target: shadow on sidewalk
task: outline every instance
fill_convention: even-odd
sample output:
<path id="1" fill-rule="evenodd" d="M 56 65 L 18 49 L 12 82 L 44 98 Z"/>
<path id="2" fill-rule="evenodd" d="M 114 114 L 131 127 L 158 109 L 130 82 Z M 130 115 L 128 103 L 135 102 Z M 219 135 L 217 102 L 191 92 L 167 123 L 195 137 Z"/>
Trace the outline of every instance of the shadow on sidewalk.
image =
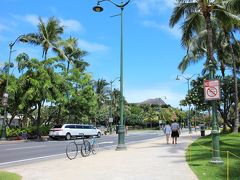
<path id="1" fill-rule="evenodd" d="M 192 136 L 190 136 L 185 134 L 178 138 L 178 144 L 167 144 L 166 141 L 160 140 L 158 140 L 162 142 L 155 142 L 157 141 L 151 142 L 147 143 L 149 144 L 143 144 L 142 146 L 134 147 L 131 148 L 135 149 L 153 149 L 158 148 L 160 152 L 161 150 L 161 148 L 163 152 L 166 151 L 166 157 L 170 157 L 174 155 L 175 154 L 182 153 L 180 154 L 185 154 L 185 150 L 187 149 L 188 145 L 192 143 L 195 140 L 201 136 L 197 134 L 190 135 Z M 170 142 L 172 142 L 171 139 Z"/>

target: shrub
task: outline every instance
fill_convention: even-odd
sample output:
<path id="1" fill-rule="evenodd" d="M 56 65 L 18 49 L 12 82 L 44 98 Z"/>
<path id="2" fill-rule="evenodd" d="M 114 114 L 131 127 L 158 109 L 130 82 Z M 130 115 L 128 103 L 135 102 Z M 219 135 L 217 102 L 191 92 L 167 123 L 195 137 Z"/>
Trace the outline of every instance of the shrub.
<path id="1" fill-rule="evenodd" d="M 48 135 L 51 128 L 51 126 L 41 126 L 40 129 L 41 135 L 45 136 Z"/>

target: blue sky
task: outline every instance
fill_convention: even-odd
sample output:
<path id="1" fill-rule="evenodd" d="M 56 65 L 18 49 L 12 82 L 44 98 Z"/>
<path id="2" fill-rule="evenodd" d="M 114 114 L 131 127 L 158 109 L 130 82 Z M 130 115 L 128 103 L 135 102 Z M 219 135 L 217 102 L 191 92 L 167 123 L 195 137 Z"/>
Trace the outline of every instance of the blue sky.
<path id="1" fill-rule="evenodd" d="M 169 20 L 175 0 L 131 0 L 124 10 L 124 95 L 128 102 L 139 102 L 151 98 L 162 98 L 169 104 L 175 107 L 179 107 L 179 100 L 183 99 L 187 91 L 187 85 L 185 80 L 176 81 L 176 77 L 181 72 L 176 68 L 186 52 L 180 45 L 181 33 L 178 27 L 171 29 L 169 27 Z M 120 75 L 120 17 L 109 17 L 113 15 L 120 13 L 120 9 L 108 2 L 101 3 L 104 9 L 103 13 L 95 13 L 92 9 L 96 4 L 97 0 L 70 0 L 72 1 L 60 0 L 1 0 L 0 23 L 0 63 L 3 64 L 8 58 L 9 49 L 8 44 L 16 39 L 19 35 L 37 31 L 38 18 L 39 16 L 44 20 L 52 16 L 57 17 L 65 27 L 65 32 L 63 38 L 67 39 L 71 36 L 78 38 L 79 47 L 89 52 L 85 59 L 90 65 L 87 72 L 90 72 L 95 80 L 102 78 L 111 81 Z M 41 48 L 30 45 L 15 43 L 12 61 L 17 54 L 23 52 L 27 52 L 32 57 L 37 57 L 41 60 Z M 202 64 L 197 64 L 189 68 L 184 74 L 186 78 L 193 74 L 201 72 Z M 119 82 L 115 81 L 113 85 L 114 88 L 119 88 Z M 114 3 L 120 3 L 122 0 L 115 0 Z"/>

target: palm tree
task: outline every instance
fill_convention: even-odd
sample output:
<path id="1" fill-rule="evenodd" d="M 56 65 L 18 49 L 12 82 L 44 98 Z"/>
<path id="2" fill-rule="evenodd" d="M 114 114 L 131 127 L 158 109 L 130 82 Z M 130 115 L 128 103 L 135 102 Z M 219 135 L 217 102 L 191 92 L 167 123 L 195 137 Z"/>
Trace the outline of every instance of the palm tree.
<path id="1" fill-rule="evenodd" d="M 78 47 L 77 40 L 76 38 L 72 37 L 70 37 L 70 38 L 64 41 L 61 41 L 58 45 L 58 47 L 63 46 L 63 51 L 67 61 L 67 73 L 68 73 L 70 68 L 70 64 L 74 64 L 76 67 L 76 68 L 80 69 L 81 72 L 83 72 L 88 65 L 89 67 L 89 64 L 82 59 L 82 58 L 88 54 L 86 51 L 82 50 Z M 60 56 L 61 58 L 61 53 Z M 62 58 L 64 58 L 63 56 Z"/>
<path id="2" fill-rule="evenodd" d="M 184 22 L 182 26 L 183 35 L 182 38 L 182 45 L 185 47 L 189 47 L 190 43 L 189 43 L 194 35 L 199 33 L 204 25 L 207 32 L 206 45 L 207 52 L 207 57 L 206 64 L 208 65 L 212 64 L 216 66 L 216 61 L 214 57 L 213 46 L 213 18 L 215 18 L 220 24 L 224 25 L 230 22 L 239 22 L 239 18 L 230 12 L 230 8 L 227 9 L 224 5 L 225 3 L 232 8 L 233 4 L 238 5 L 235 3 L 240 3 L 240 1 L 238 0 L 219 1 L 199 0 L 194 1 L 190 0 L 179 0 L 174 10 L 170 19 L 170 25 L 171 27 L 175 26 L 177 22 L 184 18 Z M 236 127 L 234 128 L 238 128 L 239 120 L 238 121 L 238 114 L 235 123 Z M 238 9 L 233 9 L 235 13 Z"/>
<path id="3" fill-rule="evenodd" d="M 229 1 L 224 1 L 222 4 L 224 8 L 230 12 L 233 18 L 229 19 L 223 23 L 220 22 L 220 27 L 222 30 L 225 36 L 226 41 L 231 55 L 232 63 L 232 68 L 234 83 L 234 92 L 235 90 L 234 98 L 235 104 L 234 108 L 235 112 L 235 116 L 234 127 L 233 132 L 238 132 L 239 123 L 239 119 L 238 102 L 239 102 L 238 97 L 238 88 L 236 62 L 237 64 L 237 56 L 235 52 L 234 51 L 233 46 L 231 42 L 231 38 L 233 42 L 235 41 L 235 37 L 233 31 L 238 29 L 239 31 L 240 25 L 240 20 L 239 16 L 234 15 L 236 14 L 239 15 L 240 13 L 240 9 L 236 9 L 236 7 L 239 7 L 240 1 L 238 0 L 227 0 Z M 223 15 L 221 18 L 225 18 Z"/>
<path id="4" fill-rule="evenodd" d="M 108 100 L 108 91 L 107 87 L 109 84 L 106 80 L 102 79 L 98 79 L 95 83 L 95 91 L 98 97 L 98 100 L 97 100 L 99 108 Z"/>
<path id="5" fill-rule="evenodd" d="M 94 84 L 95 94 L 96 92 L 97 98 L 98 111 L 99 113 L 101 109 L 105 107 L 103 106 L 106 105 L 109 100 L 109 93 L 108 93 L 109 91 L 107 86 L 110 84 L 105 80 L 103 79 L 98 79 Z M 106 124 L 107 126 L 107 123 Z"/>
<path id="6" fill-rule="evenodd" d="M 55 51 L 59 52 L 59 49 L 57 49 L 57 42 L 61 39 L 60 35 L 63 34 L 64 31 L 63 26 L 60 25 L 60 21 L 54 17 L 50 17 L 47 22 L 46 25 L 43 21 L 39 16 L 38 32 L 36 33 L 30 33 L 26 35 L 27 42 L 35 45 L 42 46 L 43 51 L 42 56 L 46 61 L 47 57 L 47 56 L 49 48 L 51 48 Z"/>

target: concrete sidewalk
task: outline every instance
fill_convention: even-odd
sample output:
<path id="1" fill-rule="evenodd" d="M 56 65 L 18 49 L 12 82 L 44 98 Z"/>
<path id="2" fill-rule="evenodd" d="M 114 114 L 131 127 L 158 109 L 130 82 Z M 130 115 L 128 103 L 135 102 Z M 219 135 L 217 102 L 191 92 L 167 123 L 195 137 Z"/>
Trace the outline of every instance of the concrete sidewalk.
<path id="1" fill-rule="evenodd" d="M 194 140 L 186 133 L 181 134 L 177 144 L 166 144 L 165 137 L 160 137 L 157 139 L 147 141 L 136 144 L 127 145 L 127 151 L 116 151 L 114 149 L 99 151 L 97 155 L 92 155 L 83 159 L 79 154 L 76 159 L 72 160 L 65 158 L 56 159 L 19 166 L 8 168 L 3 170 L 19 173 L 23 178 L 23 180 L 161 180 L 172 180 L 176 179 L 193 180 L 198 180 L 185 161 L 185 148 Z M 195 138 L 199 137 L 200 133 L 198 132 L 190 135 Z"/>

